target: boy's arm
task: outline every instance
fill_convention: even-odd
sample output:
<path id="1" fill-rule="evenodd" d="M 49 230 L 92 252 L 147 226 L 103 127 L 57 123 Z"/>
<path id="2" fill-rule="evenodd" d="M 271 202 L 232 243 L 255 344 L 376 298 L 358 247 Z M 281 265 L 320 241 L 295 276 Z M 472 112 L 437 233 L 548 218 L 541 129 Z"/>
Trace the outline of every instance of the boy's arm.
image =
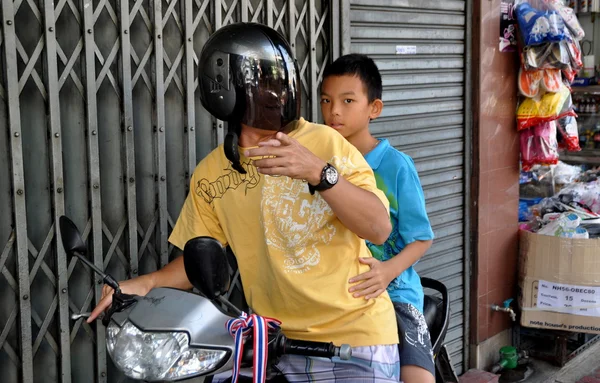
<path id="1" fill-rule="evenodd" d="M 397 254 L 387 254 L 386 258 L 391 256 L 389 260 L 381 262 L 374 258 L 361 258 L 359 262 L 370 265 L 372 270 L 350 279 L 350 283 L 361 282 L 349 289 L 357 297 L 365 296 L 366 299 L 374 298 L 381 294 L 392 281 L 421 258 L 431 246 L 434 235 L 427 215 L 423 190 L 413 161 L 407 155 L 399 154 L 396 159 L 398 167 L 395 184 L 389 185 L 395 200 L 389 204 L 396 206 L 397 211 L 394 229 L 400 237 L 403 243 L 408 244 Z"/>
<path id="2" fill-rule="evenodd" d="M 426 240 L 424 241 L 418 240 L 408 245 L 398 254 L 385 262 L 386 267 L 390 269 L 390 271 L 393 275 L 392 280 L 398 276 L 411 266 L 418 262 L 432 245 L 432 240 Z"/>
<path id="3" fill-rule="evenodd" d="M 382 262 L 372 257 L 364 258 L 360 258 L 359 261 L 370 266 L 371 270 L 350 279 L 349 283 L 363 282 L 351 287 L 348 292 L 354 293 L 353 297 L 360 297 L 365 296 L 365 299 L 375 298 L 385 291 L 390 283 L 407 269 L 418 261 L 426 252 L 432 244 L 432 240 L 422 241 L 418 240 L 409 244 L 397 255 L 386 261 Z"/>

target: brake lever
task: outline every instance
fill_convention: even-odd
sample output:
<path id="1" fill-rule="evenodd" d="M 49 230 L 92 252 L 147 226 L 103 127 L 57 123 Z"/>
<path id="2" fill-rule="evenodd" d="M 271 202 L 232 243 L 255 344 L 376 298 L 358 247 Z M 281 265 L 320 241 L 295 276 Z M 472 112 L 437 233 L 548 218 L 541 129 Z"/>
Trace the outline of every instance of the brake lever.
<path id="1" fill-rule="evenodd" d="M 71 319 L 73 320 L 77 320 L 83 318 L 88 318 L 91 314 L 91 312 L 84 312 L 80 313 L 75 313 L 71 315 Z"/>
<path id="2" fill-rule="evenodd" d="M 102 319 L 102 324 L 106 327 L 110 322 L 111 317 L 115 313 L 121 312 L 125 310 L 131 306 L 136 302 L 136 295 L 126 294 L 121 292 L 120 288 L 115 290 L 113 297 L 113 301 L 106 314 Z"/>

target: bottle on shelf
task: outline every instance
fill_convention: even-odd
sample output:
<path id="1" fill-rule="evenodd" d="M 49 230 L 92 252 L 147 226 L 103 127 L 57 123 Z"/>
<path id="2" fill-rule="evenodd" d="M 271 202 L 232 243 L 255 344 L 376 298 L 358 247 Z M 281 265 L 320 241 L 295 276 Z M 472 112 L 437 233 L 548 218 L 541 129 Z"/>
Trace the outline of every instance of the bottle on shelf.
<path id="1" fill-rule="evenodd" d="M 584 101 L 584 108 L 583 112 L 586 113 L 590 113 L 591 111 L 591 103 L 588 97 Z"/>
<path id="2" fill-rule="evenodd" d="M 597 123 L 596 124 L 596 128 L 594 132 L 592 137 L 593 147 L 595 149 L 600 149 L 600 122 L 599 122 Z"/>

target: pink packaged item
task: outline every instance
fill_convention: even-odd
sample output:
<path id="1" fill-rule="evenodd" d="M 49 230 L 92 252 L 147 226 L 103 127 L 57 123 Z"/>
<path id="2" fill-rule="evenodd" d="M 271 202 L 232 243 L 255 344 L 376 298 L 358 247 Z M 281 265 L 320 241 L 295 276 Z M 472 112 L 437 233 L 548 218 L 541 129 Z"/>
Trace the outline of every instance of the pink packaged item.
<path id="1" fill-rule="evenodd" d="M 522 131 L 520 136 L 521 156 L 522 167 L 524 171 L 529 171 L 535 165 L 552 165 L 557 164 L 559 159 L 558 150 L 558 146 L 556 136 L 557 132 L 556 121 L 550 121 Z"/>

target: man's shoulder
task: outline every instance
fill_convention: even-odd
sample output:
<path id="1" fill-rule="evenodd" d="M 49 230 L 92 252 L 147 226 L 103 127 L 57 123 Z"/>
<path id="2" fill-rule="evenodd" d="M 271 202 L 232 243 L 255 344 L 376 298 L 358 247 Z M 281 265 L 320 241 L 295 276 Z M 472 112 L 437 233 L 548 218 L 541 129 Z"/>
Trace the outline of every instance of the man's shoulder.
<path id="1" fill-rule="evenodd" d="M 302 141 L 308 139 L 311 141 L 316 143 L 321 142 L 339 142 L 345 145 L 347 141 L 339 132 L 326 125 L 310 122 L 302 119 L 300 121 L 300 125 L 293 135 L 297 140 Z M 318 139 L 313 140 L 316 136 Z"/>
<path id="2" fill-rule="evenodd" d="M 198 172 L 205 173 L 215 169 L 217 164 L 218 165 L 223 162 L 224 154 L 223 143 L 214 149 L 208 154 L 200 160 L 195 169 L 194 173 L 200 173 Z M 221 168 L 223 166 L 218 166 L 217 168 Z"/>

